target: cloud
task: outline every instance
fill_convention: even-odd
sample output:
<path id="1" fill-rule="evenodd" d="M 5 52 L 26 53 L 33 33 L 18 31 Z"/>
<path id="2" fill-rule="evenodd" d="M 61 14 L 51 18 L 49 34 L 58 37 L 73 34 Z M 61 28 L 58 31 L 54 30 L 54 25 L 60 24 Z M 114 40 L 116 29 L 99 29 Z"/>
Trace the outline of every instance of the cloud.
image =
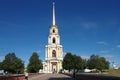
<path id="1" fill-rule="evenodd" d="M 42 52 L 40 50 L 36 50 L 33 52 L 37 52 L 39 54 Z"/>
<path id="2" fill-rule="evenodd" d="M 91 57 L 89 56 L 81 56 L 82 59 L 89 59 Z"/>
<path id="3" fill-rule="evenodd" d="M 103 41 L 99 41 L 101 42 L 97 42 L 97 44 L 103 45 L 107 45 L 109 44 Z"/>
<path id="4" fill-rule="evenodd" d="M 0 56 L 0 62 L 2 62 L 5 58 L 5 56 Z"/>
<path id="5" fill-rule="evenodd" d="M 120 48 L 120 45 L 117 45 L 117 48 Z"/>
<path id="6" fill-rule="evenodd" d="M 100 53 L 107 53 L 111 51 L 108 50 L 101 50 Z"/>
<path id="7" fill-rule="evenodd" d="M 110 59 L 114 57 L 114 55 L 108 54 L 103 56 L 106 58 L 109 58 Z"/>
<path id="8" fill-rule="evenodd" d="M 89 23 L 81 23 L 80 25 L 85 29 L 92 29 L 97 27 L 97 24 L 96 23 L 92 23 L 88 22 Z"/>
<path id="9" fill-rule="evenodd" d="M 40 53 L 42 52 L 39 50 L 35 52 Z"/>

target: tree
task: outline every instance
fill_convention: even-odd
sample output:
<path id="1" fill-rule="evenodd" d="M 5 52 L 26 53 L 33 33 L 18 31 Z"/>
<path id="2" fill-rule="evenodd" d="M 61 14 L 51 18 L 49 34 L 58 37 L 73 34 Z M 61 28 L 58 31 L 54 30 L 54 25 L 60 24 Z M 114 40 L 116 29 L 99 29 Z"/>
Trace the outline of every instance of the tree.
<path id="1" fill-rule="evenodd" d="M 30 57 L 28 66 L 27 67 L 28 72 L 33 73 L 35 73 L 39 71 L 39 69 L 42 69 L 42 62 L 39 58 L 38 54 L 35 52 L 34 51 L 31 57 Z"/>
<path id="2" fill-rule="evenodd" d="M 73 59 L 72 53 L 70 53 L 70 52 L 66 54 L 64 58 L 62 63 L 63 69 L 69 70 L 69 73 L 72 68 L 73 64 L 72 62 L 73 60 L 72 57 Z"/>
<path id="3" fill-rule="evenodd" d="M 73 62 L 72 60 L 73 64 L 73 69 L 74 69 L 78 71 L 78 70 L 82 69 L 82 58 L 80 56 L 74 55 L 73 55 Z"/>
<path id="4" fill-rule="evenodd" d="M 10 73 L 23 73 L 24 71 L 24 63 L 20 58 L 16 57 L 15 53 L 9 53 L 5 56 L 5 60 L 3 60 L 2 65 L 2 66 L 5 72 L 6 71 Z"/>
<path id="5" fill-rule="evenodd" d="M 63 61 L 63 68 L 69 70 L 69 73 L 71 69 L 74 70 L 78 71 L 79 70 L 84 68 L 85 66 L 85 62 L 81 57 L 76 55 L 72 55 L 72 53 L 67 53 L 64 58 Z"/>
<path id="6" fill-rule="evenodd" d="M 93 69 L 97 69 L 101 71 L 104 69 L 108 69 L 109 67 L 109 62 L 107 61 L 106 60 L 104 57 L 100 57 L 97 55 L 91 55 L 90 59 L 87 61 L 87 64 L 88 68 Z"/>
<path id="7" fill-rule="evenodd" d="M 81 69 L 85 69 L 87 66 L 87 60 L 86 59 L 82 59 Z"/>
<path id="8" fill-rule="evenodd" d="M 107 61 L 106 60 L 104 57 L 100 57 L 100 62 L 102 62 L 103 66 L 102 65 L 102 69 L 109 69 L 109 62 Z"/>
<path id="9" fill-rule="evenodd" d="M 3 70 L 2 63 L 1 61 L 0 64 L 0 70 Z"/>
<path id="10" fill-rule="evenodd" d="M 24 62 L 19 58 L 16 59 L 12 62 L 14 63 L 13 66 L 11 66 L 15 71 L 15 72 L 19 73 L 23 73 L 24 71 Z"/>
<path id="11" fill-rule="evenodd" d="M 98 62 L 98 56 L 97 55 L 95 56 L 96 55 L 91 55 L 90 59 L 87 61 L 87 64 L 88 68 L 92 69 L 96 68 L 96 66 Z"/>

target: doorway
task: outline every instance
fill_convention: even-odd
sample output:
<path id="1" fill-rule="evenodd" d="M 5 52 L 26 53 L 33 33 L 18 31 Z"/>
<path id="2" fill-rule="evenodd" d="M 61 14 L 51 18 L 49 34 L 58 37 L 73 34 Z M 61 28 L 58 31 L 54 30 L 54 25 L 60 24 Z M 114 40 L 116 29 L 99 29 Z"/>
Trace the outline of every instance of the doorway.
<path id="1" fill-rule="evenodd" d="M 57 73 L 57 62 L 53 62 L 52 65 L 52 69 L 53 73 Z"/>

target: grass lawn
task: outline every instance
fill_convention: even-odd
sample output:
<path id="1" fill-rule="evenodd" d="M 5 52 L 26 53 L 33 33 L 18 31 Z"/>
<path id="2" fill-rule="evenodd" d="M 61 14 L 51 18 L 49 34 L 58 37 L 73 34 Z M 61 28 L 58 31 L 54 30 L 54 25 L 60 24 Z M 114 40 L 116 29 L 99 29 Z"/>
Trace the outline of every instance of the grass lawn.
<path id="1" fill-rule="evenodd" d="M 110 69 L 108 72 L 108 74 L 101 74 L 104 75 L 109 76 L 113 76 L 120 77 L 120 69 L 114 70 L 116 69 Z"/>

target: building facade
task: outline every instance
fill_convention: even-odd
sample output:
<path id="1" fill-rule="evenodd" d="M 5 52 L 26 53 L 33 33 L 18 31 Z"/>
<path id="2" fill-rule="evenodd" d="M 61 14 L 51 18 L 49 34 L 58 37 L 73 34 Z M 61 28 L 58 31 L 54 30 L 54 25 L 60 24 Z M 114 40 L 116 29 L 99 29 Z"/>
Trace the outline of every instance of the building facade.
<path id="1" fill-rule="evenodd" d="M 63 54 L 63 48 L 61 44 L 60 46 L 60 36 L 58 32 L 58 28 L 56 24 L 55 23 L 55 7 L 53 2 L 53 18 L 52 22 L 53 20 L 52 25 L 50 28 L 50 32 L 48 38 L 48 44 L 44 47 L 46 48 L 45 51 L 46 51 L 45 56 L 45 61 L 43 63 L 43 72 L 48 73 L 54 73 L 52 72 L 57 73 L 62 69 Z"/>

